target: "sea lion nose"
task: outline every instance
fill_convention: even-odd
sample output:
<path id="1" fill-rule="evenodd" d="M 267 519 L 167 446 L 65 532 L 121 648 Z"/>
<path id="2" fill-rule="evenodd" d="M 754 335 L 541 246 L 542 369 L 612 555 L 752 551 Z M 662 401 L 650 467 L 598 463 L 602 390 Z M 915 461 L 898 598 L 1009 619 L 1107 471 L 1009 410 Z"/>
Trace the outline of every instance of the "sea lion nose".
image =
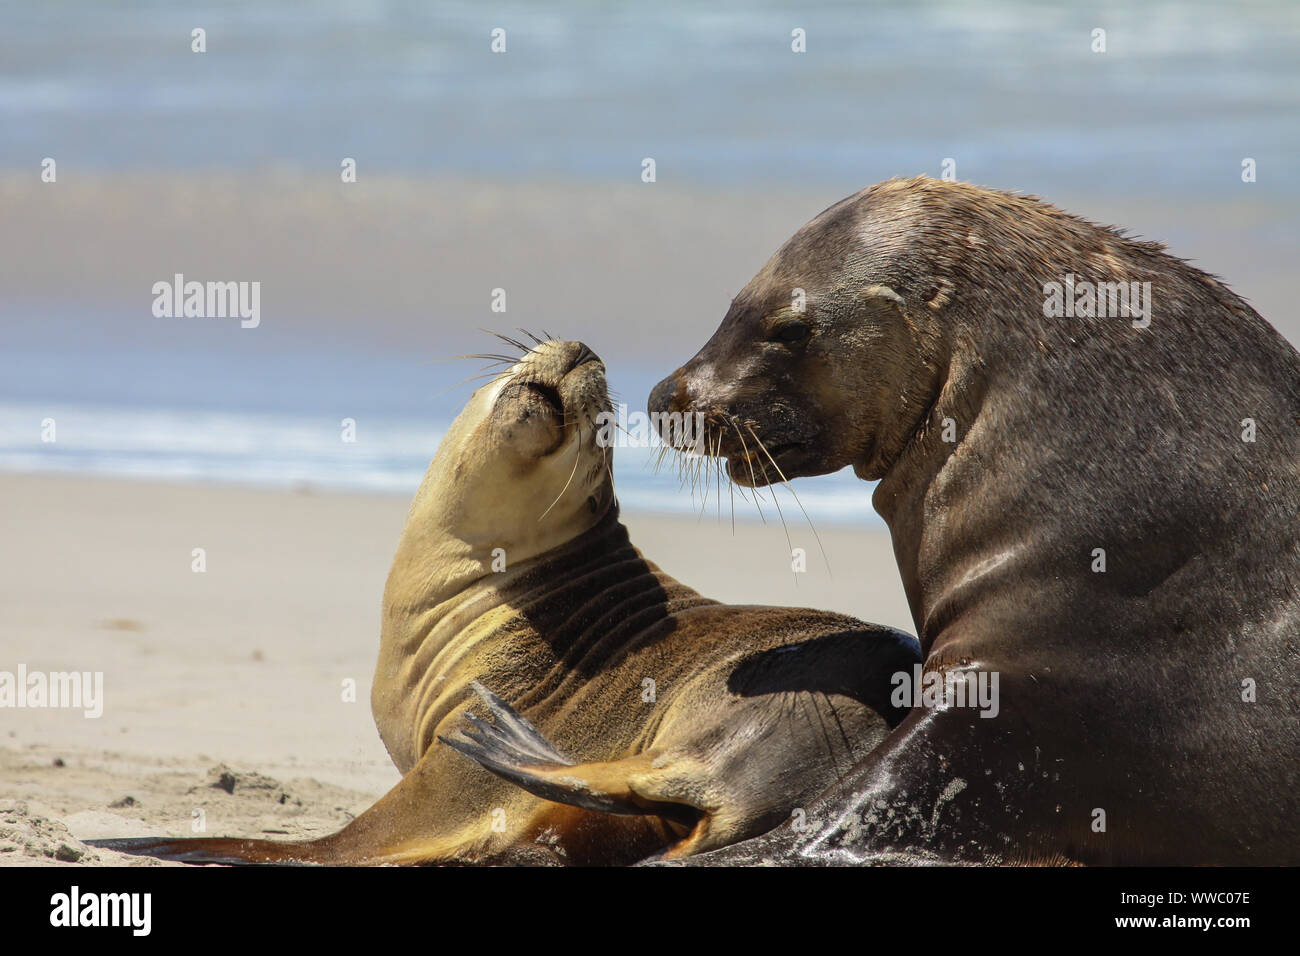
<path id="1" fill-rule="evenodd" d="M 578 367 L 589 361 L 599 361 L 598 356 L 584 343 L 576 342 L 577 350 L 573 360 L 573 367 Z"/>
<path id="2" fill-rule="evenodd" d="M 679 369 L 656 385 L 651 391 L 648 402 L 648 409 L 657 425 L 662 440 L 670 444 L 675 444 L 672 428 L 673 414 L 681 415 L 690 407 L 690 399 L 683 370 Z"/>
<path id="3" fill-rule="evenodd" d="M 651 391 L 648 401 L 648 410 L 652 413 L 666 413 L 684 410 L 688 403 L 684 380 L 678 370 L 658 383 Z"/>

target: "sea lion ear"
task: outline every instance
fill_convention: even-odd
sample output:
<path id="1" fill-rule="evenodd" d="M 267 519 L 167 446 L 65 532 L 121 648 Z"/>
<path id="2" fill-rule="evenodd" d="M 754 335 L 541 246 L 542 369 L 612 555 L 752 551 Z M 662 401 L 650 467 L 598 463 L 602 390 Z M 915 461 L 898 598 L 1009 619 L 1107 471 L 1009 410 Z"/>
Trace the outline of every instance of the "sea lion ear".
<path id="1" fill-rule="evenodd" d="M 954 289 L 953 283 L 946 279 L 936 279 L 921 290 L 921 300 L 929 309 L 937 311 L 947 304 Z M 876 300 L 876 305 L 882 308 L 895 307 L 900 311 L 905 311 L 905 303 L 902 297 L 889 286 L 881 284 L 874 284 L 866 287 L 863 291 L 864 298 Z"/>
<path id="2" fill-rule="evenodd" d="M 889 286 L 882 284 L 873 284 L 865 287 L 862 291 L 864 298 L 880 300 L 878 304 L 883 306 L 890 302 L 901 309 L 905 305 L 903 298 Z"/>
<path id="3" fill-rule="evenodd" d="M 872 284 L 863 288 L 860 301 L 860 314 L 864 320 L 870 323 L 882 323 L 888 325 L 900 323 L 916 332 L 916 325 L 903 297 L 890 286 L 882 284 Z"/>
<path id="4" fill-rule="evenodd" d="M 906 305 L 904 299 L 892 288 L 883 284 L 873 284 L 865 287 L 862 291 L 863 304 L 867 312 L 882 315 L 893 313 L 900 315 L 906 315 Z"/>

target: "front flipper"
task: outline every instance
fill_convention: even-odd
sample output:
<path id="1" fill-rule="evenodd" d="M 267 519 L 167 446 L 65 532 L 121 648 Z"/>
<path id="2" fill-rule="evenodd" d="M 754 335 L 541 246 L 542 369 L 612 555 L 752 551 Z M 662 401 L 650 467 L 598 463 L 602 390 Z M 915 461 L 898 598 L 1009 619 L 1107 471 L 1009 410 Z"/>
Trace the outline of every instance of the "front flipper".
<path id="1" fill-rule="evenodd" d="M 634 780 L 655 773 L 653 752 L 614 761 L 577 764 L 557 750 L 527 719 L 476 681 L 470 685 L 490 712 L 494 722 L 488 723 L 467 712 L 464 716 L 470 727 L 461 729 L 459 737 L 438 737 L 442 742 L 481 764 L 484 768 L 541 798 L 598 812 L 620 815 L 655 815 L 692 827 L 699 821 L 702 811 L 688 804 L 657 799 L 634 788 Z"/>

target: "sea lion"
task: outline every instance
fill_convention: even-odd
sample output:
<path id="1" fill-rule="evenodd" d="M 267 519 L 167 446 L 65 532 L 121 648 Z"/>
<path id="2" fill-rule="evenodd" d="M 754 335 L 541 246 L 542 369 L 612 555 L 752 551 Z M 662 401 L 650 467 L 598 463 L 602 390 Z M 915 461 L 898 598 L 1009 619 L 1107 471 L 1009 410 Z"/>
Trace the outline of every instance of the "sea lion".
<path id="1" fill-rule="evenodd" d="M 861 479 L 880 480 L 872 501 L 887 523 L 931 680 L 998 675 L 1000 708 L 994 720 L 961 706 L 918 706 L 846 783 L 809 808 L 809 817 L 834 821 L 812 835 L 784 829 L 692 862 L 813 864 L 890 858 L 1107 864 L 1300 864 L 1300 760 L 1300 356 L 1258 313 L 1219 280 L 1118 229 L 1098 226 L 1034 198 L 919 177 L 884 182 L 833 205 L 795 233 L 738 295 L 715 333 L 694 357 L 652 390 L 651 413 L 703 411 L 732 480 L 745 485 L 829 473 L 850 465 Z"/>
<path id="2" fill-rule="evenodd" d="M 307 843 L 222 838 L 106 841 L 115 848 L 197 862 L 627 864 L 662 852 L 670 858 L 725 845 L 775 826 L 869 752 L 905 713 L 889 702 L 889 676 L 919 661 L 919 649 L 911 636 L 835 614 L 787 608 L 727 606 L 707 599 L 662 572 L 630 543 L 614 498 L 610 447 L 599 443 L 594 418 L 609 407 L 604 365 L 581 343 L 546 341 L 529 350 L 502 376 L 478 390 L 444 437 L 410 509 L 384 593 L 382 638 L 371 698 L 379 733 L 404 778 L 393 790 L 337 834 Z"/>

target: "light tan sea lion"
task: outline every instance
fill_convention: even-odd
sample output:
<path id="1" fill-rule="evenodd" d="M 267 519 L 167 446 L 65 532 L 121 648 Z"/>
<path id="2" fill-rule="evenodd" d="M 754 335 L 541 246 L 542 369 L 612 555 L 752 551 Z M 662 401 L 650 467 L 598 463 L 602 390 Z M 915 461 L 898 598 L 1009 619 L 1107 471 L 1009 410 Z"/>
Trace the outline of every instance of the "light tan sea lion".
<path id="1" fill-rule="evenodd" d="M 905 714 L 890 704 L 890 677 L 920 660 L 912 637 L 836 614 L 797 609 L 724 605 L 707 599 L 667 576 L 630 544 L 614 499 L 610 448 L 598 445 L 594 419 L 609 406 L 603 363 L 580 343 L 548 341 L 529 351 L 505 375 L 478 390 L 443 440 L 408 514 L 385 591 L 381 645 L 371 703 L 381 736 L 404 778 L 394 789 L 340 832 L 322 839 L 298 843 L 221 838 L 106 841 L 117 849 L 200 862 L 628 864 L 654 855 L 683 856 L 765 832 L 827 788 L 870 751 Z"/>

